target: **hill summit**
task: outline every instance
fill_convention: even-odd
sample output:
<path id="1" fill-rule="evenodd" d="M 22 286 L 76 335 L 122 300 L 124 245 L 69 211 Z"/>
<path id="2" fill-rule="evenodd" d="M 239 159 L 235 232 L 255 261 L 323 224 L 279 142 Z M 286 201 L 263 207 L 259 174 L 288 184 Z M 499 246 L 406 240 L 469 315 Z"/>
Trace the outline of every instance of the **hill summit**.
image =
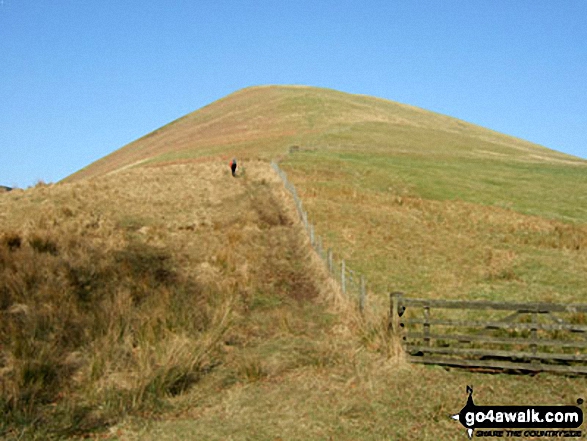
<path id="1" fill-rule="evenodd" d="M 449 117 L 415 107 L 368 96 L 350 94 L 327 89 L 301 86 L 260 86 L 243 89 L 172 122 L 104 157 L 65 179 L 70 181 L 102 175 L 131 166 L 179 162 L 198 158 L 231 155 L 268 159 L 284 152 L 288 146 L 297 145 L 319 149 L 350 149 L 365 152 L 372 150 L 384 150 L 386 154 L 408 155 L 433 155 L 465 157 L 488 157 L 537 162 L 551 161 L 585 163 L 580 159 Z"/>

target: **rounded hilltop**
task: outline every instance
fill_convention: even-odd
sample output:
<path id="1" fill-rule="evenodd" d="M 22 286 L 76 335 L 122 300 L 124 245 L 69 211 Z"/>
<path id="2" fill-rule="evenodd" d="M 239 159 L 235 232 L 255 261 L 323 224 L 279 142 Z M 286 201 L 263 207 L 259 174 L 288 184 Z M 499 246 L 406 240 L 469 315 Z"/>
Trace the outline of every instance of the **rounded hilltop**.
<path id="1" fill-rule="evenodd" d="M 269 159 L 284 152 L 291 144 L 317 149 L 371 150 L 388 154 L 429 154 L 456 157 L 487 157 L 535 162 L 554 161 L 585 164 L 583 160 L 450 117 L 415 107 L 369 96 L 351 94 L 329 89 L 301 86 L 254 86 L 237 91 L 168 124 L 107 155 L 65 179 L 71 181 L 102 175 L 129 167 L 178 162 L 228 155 Z"/>

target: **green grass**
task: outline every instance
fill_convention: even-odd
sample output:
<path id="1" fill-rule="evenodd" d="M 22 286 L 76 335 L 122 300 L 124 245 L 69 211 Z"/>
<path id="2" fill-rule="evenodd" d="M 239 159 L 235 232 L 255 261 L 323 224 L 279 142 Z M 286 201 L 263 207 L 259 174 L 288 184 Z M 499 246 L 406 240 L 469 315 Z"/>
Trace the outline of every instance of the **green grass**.
<path id="1" fill-rule="evenodd" d="M 442 154 L 432 158 L 425 155 L 406 155 L 360 152 L 330 148 L 291 154 L 281 164 L 295 184 L 318 234 L 324 236 L 325 246 L 333 248 L 339 259 L 344 257 L 351 268 L 365 274 L 375 295 L 383 296 L 390 290 L 401 290 L 412 296 L 509 300 L 583 301 L 587 295 L 582 279 L 586 268 L 587 228 L 586 210 L 583 201 L 587 184 L 582 177 L 583 167 L 559 163 L 542 164 L 484 158 L 457 158 Z"/>
<path id="2" fill-rule="evenodd" d="M 585 167 L 560 164 L 541 164 L 483 158 L 459 158 L 441 155 L 398 155 L 391 152 L 386 154 L 378 152 L 352 153 L 342 148 L 340 152 L 332 151 L 303 152 L 289 156 L 283 166 L 290 167 L 300 173 L 311 173 L 320 183 L 319 174 L 329 177 L 320 184 L 334 186 L 352 185 L 363 192 L 394 193 L 434 200 L 459 200 L 472 203 L 507 208 L 526 214 L 569 221 L 587 222 L 587 182 L 584 178 Z"/>

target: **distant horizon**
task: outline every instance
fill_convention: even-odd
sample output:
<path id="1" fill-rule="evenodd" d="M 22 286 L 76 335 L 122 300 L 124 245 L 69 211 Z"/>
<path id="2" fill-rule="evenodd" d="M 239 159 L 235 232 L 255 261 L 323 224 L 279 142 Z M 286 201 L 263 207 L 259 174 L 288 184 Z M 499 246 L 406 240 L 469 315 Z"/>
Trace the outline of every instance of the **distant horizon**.
<path id="1" fill-rule="evenodd" d="M 323 88 L 384 99 L 436 112 L 587 161 L 587 84 L 587 29 L 584 25 L 587 3 L 581 0 L 554 3 L 546 0 L 495 1 L 393 2 L 373 0 L 359 4 L 335 1 L 282 3 L 265 0 L 247 2 L 179 1 L 169 5 L 149 0 L 122 2 L 111 0 L 83 4 L 5 1 L 0 6 L 0 184 L 24 189 L 38 181 L 56 182 L 127 144 L 179 118 L 246 87 L 269 85 L 297 85 Z"/>

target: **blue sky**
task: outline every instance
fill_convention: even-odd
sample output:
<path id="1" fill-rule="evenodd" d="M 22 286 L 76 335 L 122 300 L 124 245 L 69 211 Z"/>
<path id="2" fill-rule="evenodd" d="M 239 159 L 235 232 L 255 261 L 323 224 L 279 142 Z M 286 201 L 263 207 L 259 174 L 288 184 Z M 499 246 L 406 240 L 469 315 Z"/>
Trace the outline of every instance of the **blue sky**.
<path id="1" fill-rule="evenodd" d="M 246 86 L 269 84 L 304 84 L 381 97 L 442 113 L 587 159 L 587 1 L 494 0 L 312 1 L 240 1 L 0 0 L 0 185 L 27 187 L 40 179 L 53 183 L 128 143 L 169 122 Z"/>

